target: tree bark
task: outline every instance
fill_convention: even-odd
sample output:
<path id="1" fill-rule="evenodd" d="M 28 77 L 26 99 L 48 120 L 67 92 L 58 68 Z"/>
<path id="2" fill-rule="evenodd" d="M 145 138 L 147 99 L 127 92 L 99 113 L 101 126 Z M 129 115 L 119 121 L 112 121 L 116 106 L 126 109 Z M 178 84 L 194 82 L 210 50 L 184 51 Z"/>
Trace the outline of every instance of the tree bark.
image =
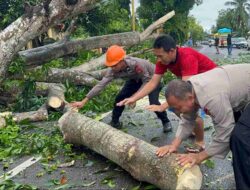
<path id="1" fill-rule="evenodd" d="M 76 5 L 66 5 L 65 2 L 67 1 L 55 0 L 47 1 L 47 4 L 34 6 L 29 12 L 19 18 L 0 33 L 0 83 L 5 77 L 8 65 L 15 55 L 19 51 L 31 40 L 48 30 L 48 28 L 56 24 L 61 22 L 66 19 L 88 11 L 88 10 L 92 9 L 95 4 L 99 0 L 79 0 Z"/>
<path id="2" fill-rule="evenodd" d="M 99 81 L 97 80 L 88 74 L 84 72 L 77 71 L 73 71 L 69 69 L 64 69 L 50 68 L 49 71 L 48 75 L 41 78 L 41 82 L 52 82 L 57 83 L 64 82 L 68 81 L 77 85 L 84 85 L 92 87 L 93 86 Z"/>
<path id="3" fill-rule="evenodd" d="M 70 70 L 74 71 L 78 70 L 76 71 L 80 70 L 78 71 L 88 72 L 93 71 L 98 69 L 96 68 L 101 68 L 105 67 L 104 63 L 105 63 L 106 54 L 102 55 L 99 57 L 95 59 L 93 59 L 86 63 L 80 65 L 76 67 L 71 68 Z"/>
<path id="4" fill-rule="evenodd" d="M 65 104 L 65 98 L 64 93 L 66 89 L 65 88 L 63 85 L 57 84 L 59 85 L 51 85 L 49 88 L 48 98 L 47 103 L 49 108 L 50 107 L 54 109 L 58 109 L 64 106 Z"/>
<path id="5" fill-rule="evenodd" d="M 152 32 L 162 26 L 164 23 L 175 15 L 175 11 L 172 11 L 170 12 L 164 16 L 160 18 L 149 26 L 150 27 L 146 27 L 148 28 L 140 34 L 140 41 L 143 41 L 149 37 L 152 33 Z"/>
<path id="6" fill-rule="evenodd" d="M 63 84 L 57 83 L 52 83 L 40 82 L 36 82 L 36 87 L 35 94 L 38 96 L 48 96 L 49 92 L 49 90 L 51 86 L 61 85 Z"/>
<path id="7" fill-rule="evenodd" d="M 12 116 L 13 120 L 17 122 L 22 122 L 20 121 L 27 120 L 32 122 L 43 121 L 44 121 L 48 119 L 48 114 L 46 105 L 44 105 L 36 111 L 33 111 L 20 113 L 4 112 L 0 113 L 0 117 L 5 117 Z M 3 126 L 3 124 L 0 124 L 0 126 Z"/>
<path id="8" fill-rule="evenodd" d="M 174 154 L 162 158 L 158 158 L 155 153 L 157 148 L 141 140 L 109 126 L 109 125 L 94 120 L 86 117 L 78 113 L 70 111 L 64 114 L 59 121 L 59 126 L 64 136 L 65 142 L 86 146 L 109 159 L 119 165 L 131 174 L 135 179 L 153 184 L 162 189 L 176 189 L 176 187 L 180 187 L 182 189 L 200 189 L 202 177 L 198 165 L 186 170 L 184 173 L 179 173 L 180 169 L 176 161 L 176 155 Z M 192 176 L 190 180 L 177 180 L 184 174 L 186 174 L 186 171 L 194 174 L 186 176 Z"/>
<path id="9" fill-rule="evenodd" d="M 111 45 L 115 44 L 123 46 L 129 46 L 137 44 L 147 39 L 152 33 L 152 32 L 158 28 L 165 22 L 174 16 L 175 12 L 172 11 L 161 18 L 148 27 L 145 31 L 141 33 L 135 32 L 129 32 L 116 34 L 108 35 L 93 37 L 82 40 L 75 40 L 69 41 L 63 42 L 65 41 L 58 42 L 37 48 L 19 52 L 19 56 L 21 56 L 24 60 L 27 65 L 39 65 L 50 60 L 70 54 L 76 53 L 80 49 L 89 50 L 104 47 L 108 47 Z"/>
<path id="10" fill-rule="evenodd" d="M 32 49 L 19 52 L 19 56 L 22 57 L 25 62 L 28 66 L 33 65 L 40 65 L 53 59 L 54 59 L 67 55 L 71 54 L 76 53 L 81 49 L 88 50 L 104 47 L 107 47 L 111 45 L 111 44 L 124 45 L 138 44 L 140 39 L 139 36 L 140 36 L 138 32 L 128 32 L 126 33 L 116 34 L 93 37 L 92 37 L 82 40 L 60 41 L 55 43 L 40 47 Z"/>
<path id="11" fill-rule="evenodd" d="M 50 68 L 46 74 L 46 72 L 42 72 L 36 75 L 35 73 L 34 76 L 37 82 L 56 83 L 63 83 L 67 81 L 76 85 L 84 85 L 92 87 L 97 83 L 98 83 L 98 80 L 97 80 L 89 74 L 88 73 L 77 70 L 65 69 L 54 68 Z M 21 80 L 23 80 L 25 79 L 23 75 L 16 75 L 14 76 L 10 76 L 9 78 Z"/>

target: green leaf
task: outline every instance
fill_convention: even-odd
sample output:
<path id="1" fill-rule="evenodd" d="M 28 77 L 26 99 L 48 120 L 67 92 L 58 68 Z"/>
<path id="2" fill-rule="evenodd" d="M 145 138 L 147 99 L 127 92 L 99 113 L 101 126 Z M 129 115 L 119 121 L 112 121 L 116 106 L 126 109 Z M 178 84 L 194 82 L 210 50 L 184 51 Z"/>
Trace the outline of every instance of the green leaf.
<path id="1" fill-rule="evenodd" d="M 60 185 L 60 180 L 55 179 L 52 179 L 48 181 L 55 185 Z"/>
<path id="2" fill-rule="evenodd" d="M 159 190 L 159 188 L 158 188 L 154 185 L 148 185 L 143 189 L 148 190 Z"/>
<path id="3" fill-rule="evenodd" d="M 215 162 L 212 160 L 208 159 L 202 162 L 203 163 L 209 168 L 214 169 L 215 165 Z"/>
<path id="4" fill-rule="evenodd" d="M 110 188 L 114 188 L 116 185 L 114 181 L 113 180 L 109 180 L 108 184 L 107 184 Z"/>
<path id="5" fill-rule="evenodd" d="M 67 190 L 75 186 L 73 185 L 67 184 L 63 184 L 65 185 L 62 185 L 58 187 L 54 188 L 54 190 L 58 190 L 67 189 Z"/>
<path id="6" fill-rule="evenodd" d="M 87 183 L 82 183 L 81 186 L 84 187 L 88 187 L 96 183 L 94 180 L 93 182 Z"/>
<path id="7" fill-rule="evenodd" d="M 134 187 L 130 190 L 140 190 L 141 185 L 139 185 Z"/>
<path id="8" fill-rule="evenodd" d="M 86 162 L 85 167 L 89 167 L 93 166 L 94 162 L 90 160 L 87 160 L 87 164 Z"/>
<path id="9" fill-rule="evenodd" d="M 42 172 L 38 172 L 36 175 L 36 177 L 40 177 L 44 176 L 44 172 L 40 171 Z"/>

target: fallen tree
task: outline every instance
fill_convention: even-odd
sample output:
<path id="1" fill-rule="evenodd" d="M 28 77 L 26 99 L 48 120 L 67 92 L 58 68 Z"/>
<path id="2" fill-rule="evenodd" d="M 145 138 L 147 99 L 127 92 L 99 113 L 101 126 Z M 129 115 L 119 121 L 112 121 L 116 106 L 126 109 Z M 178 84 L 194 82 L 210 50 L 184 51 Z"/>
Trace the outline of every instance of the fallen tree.
<path id="1" fill-rule="evenodd" d="M 55 0 L 49 0 L 44 3 L 30 8 L 29 12 L 27 12 L 6 28 L 0 33 L 0 82 L 4 79 L 6 74 L 8 65 L 16 54 L 18 52 L 31 40 L 45 32 L 51 27 L 58 23 L 60 23 L 66 19 L 77 15 L 81 13 L 86 12 L 94 7 L 98 0 L 80 0 L 74 5 L 68 5 L 67 1 Z"/>
<path id="2" fill-rule="evenodd" d="M 73 111 L 68 111 L 59 119 L 59 127 L 63 134 L 66 142 L 80 145 L 84 145 L 114 162 L 130 173 L 135 179 L 153 184 L 162 189 L 200 189 L 202 180 L 202 176 L 198 166 L 195 166 L 191 168 L 187 168 L 183 173 L 181 169 L 176 162 L 176 155 L 174 154 L 160 158 L 155 155 L 156 147 L 114 128 L 104 123 L 96 121 Z"/>
<path id="3" fill-rule="evenodd" d="M 91 37 L 86 39 L 80 40 L 60 41 L 55 43 L 40 47 L 24 51 L 19 52 L 19 56 L 24 60 L 25 64 L 29 66 L 32 65 L 39 65 L 43 63 L 51 60 L 57 58 L 70 54 L 76 53 L 80 50 L 88 50 L 105 47 L 108 47 L 114 44 L 125 46 L 131 46 L 139 43 L 149 38 L 154 31 L 158 28 L 162 26 L 165 22 L 174 16 L 175 12 L 172 11 L 159 19 L 149 26 L 146 30 L 141 33 L 137 32 L 130 32 L 114 34 L 101 36 Z"/>
<path id="4" fill-rule="evenodd" d="M 64 83 L 67 81 L 72 83 L 76 85 L 84 85 L 92 87 L 93 86 L 99 81 L 94 78 L 94 77 L 87 73 L 79 70 L 64 69 L 54 68 L 50 68 L 45 72 L 43 72 L 41 68 L 40 71 L 36 70 L 33 71 L 35 72 L 30 72 L 30 74 L 34 79 L 35 77 L 36 82 L 59 83 Z M 25 80 L 25 77 L 27 76 L 20 74 L 17 75 L 11 76 L 9 77 L 16 80 Z"/>
<path id="5" fill-rule="evenodd" d="M 16 121 L 18 123 L 24 120 L 30 121 L 31 122 L 44 121 L 48 119 L 48 113 L 46 105 L 44 104 L 36 111 L 24 112 L 20 113 L 4 112 L 0 113 L 0 117 L 12 117 L 14 121 Z M 5 126 L 5 122 L 4 118 L 3 121 L 1 118 L 1 121 L 0 126 L 3 127 Z"/>

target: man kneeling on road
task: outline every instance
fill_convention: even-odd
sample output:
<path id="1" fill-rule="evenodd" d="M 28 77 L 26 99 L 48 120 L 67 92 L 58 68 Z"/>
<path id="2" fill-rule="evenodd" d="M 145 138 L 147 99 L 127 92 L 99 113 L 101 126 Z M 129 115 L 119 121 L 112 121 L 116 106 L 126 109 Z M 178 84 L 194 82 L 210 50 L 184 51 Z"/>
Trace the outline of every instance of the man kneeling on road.
<path id="1" fill-rule="evenodd" d="M 154 53 L 157 57 L 157 61 L 156 65 L 155 72 L 152 78 L 139 92 L 132 97 L 126 99 L 118 103 L 119 106 L 132 104 L 147 95 L 158 86 L 165 72 L 170 71 L 178 77 L 184 80 L 188 80 L 191 76 L 208 71 L 215 68 L 217 66 L 214 62 L 204 55 L 191 48 L 184 48 L 176 47 L 176 43 L 172 37 L 168 35 L 163 35 L 158 37 L 155 41 L 153 46 L 154 50 Z M 187 149 L 188 151 L 193 152 L 201 151 L 204 147 L 204 135 L 203 120 L 198 116 L 196 120 L 196 127 L 194 128 L 194 132 L 196 140 L 195 145 L 196 148 Z M 166 102 L 161 105 L 152 105 L 147 108 L 152 111 L 165 111 L 168 107 L 168 103 Z"/>
<path id="2" fill-rule="evenodd" d="M 138 58 L 126 56 L 126 53 L 122 47 L 116 45 L 112 45 L 107 51 L 106 56 L 106 66 L 111 68 L 106 74 L 102 80 L 95 86 L 92 89 L 86 96 L 83 100 L 79 102 L 75 102 L 71 103 L 72 107 L 81 108 L 92 98 L 100 93 L 105 87 L 109 83 L 114 79 L 119 78 L 124 78 L 128 79 L 123 87 L 119 93 L 116 97 L 114 107 L 112 114 L 112 118 L 111 125 L 116 128 L 121 128 L 122 124 L 119 119 L 123 111 L 125 106 L 117 106 L 116 104 L 122 100 L 133 95 L 141 88 L 151 79 L 154 72 L 154 65 L 146 60 Z M 163 132 L 171 131 L 171 125 L 167 116 L 166 111 L 159 112 L 155 111 L 156 115 L 161 121 L 163 125 Z M 150 104 L 161 105 L 158 99 L 161 88 L 160 82 L 155 89 L 149 95 L 149 100 Z"/>
<path id="3" fill-rule="evenodd" d="M 175 109 L 181 113 L 181 121 L 175 138 L 171 144 L 158 148 L 156 154 L 160 157 L 175 152 L 183 140 L 184 140 L 191 134 L 194 127 L 198 109 L 200 108 L 204 109 L 207 114 L 211 116 L 214 124 L 215 131 L 212 142 L 204 151 L 196 154 L 183 154 L 178 156 L 178 163 L 183 166 L 189 163 L 192 165 L 199 164 L 204 160 L 216 155 L 219 158 L 225 158 L 231 148 L 233 159 L 233 166 L 237 190 L 245 190 L 250 189 L 250 174 L 249 170 L 250 166 L 250 146 L 249 142 L 250 138 L 250 64 L 238 64 L 236 65 L 230 65 L 219 67 L 205 73 L 191 77 L 187 82 L 180 80 L 174 80 L 169 83 L 166 92 L 166 98 L 170 107 Z"/>

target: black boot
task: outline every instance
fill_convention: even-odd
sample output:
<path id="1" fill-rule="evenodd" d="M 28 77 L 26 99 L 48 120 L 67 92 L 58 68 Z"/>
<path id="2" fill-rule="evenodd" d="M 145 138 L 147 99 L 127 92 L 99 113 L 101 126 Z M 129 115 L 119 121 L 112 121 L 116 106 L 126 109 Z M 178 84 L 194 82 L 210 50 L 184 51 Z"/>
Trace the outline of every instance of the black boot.
<path id="1" fill-rule="evenodd" d="M 172 126 L 170 121 L 163 124 L 163 132 L 165 133 L 173 131 L 172 130 Z"/>
<path id="2" fill-rule="evenodd" d="M 121 129 L 122 127 L 122 122 L 118 122 L 120 121 L 116 122 L 112 121 L 110 123 L 111 126 L 117 129 Z"/>

